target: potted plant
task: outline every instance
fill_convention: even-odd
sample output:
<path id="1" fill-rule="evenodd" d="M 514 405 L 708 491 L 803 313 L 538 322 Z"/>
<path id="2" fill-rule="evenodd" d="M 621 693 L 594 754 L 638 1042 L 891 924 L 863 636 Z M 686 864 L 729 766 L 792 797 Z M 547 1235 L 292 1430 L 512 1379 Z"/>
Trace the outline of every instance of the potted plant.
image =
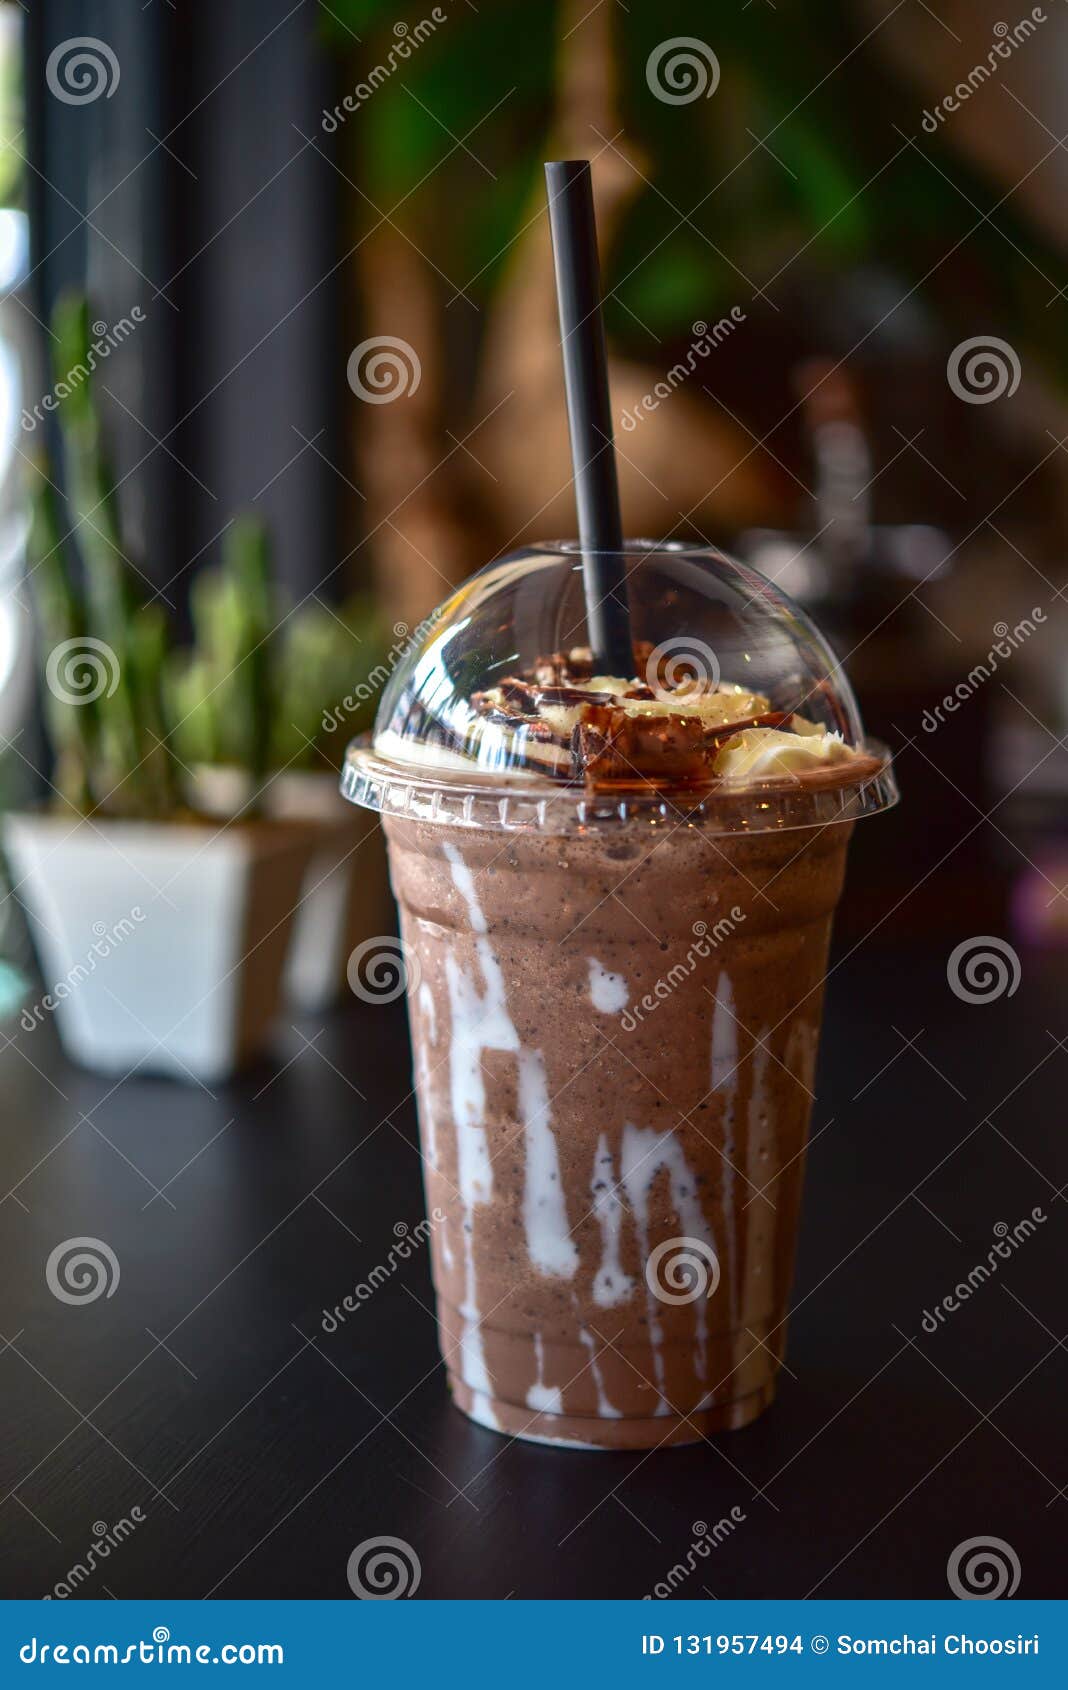
<path id="1" fill-rule="evenodd" d="M 196 642 L 189 653 L 179 654 L 169 676 L 169 709 L 176 751 L 190 776 L 189 796 L 199 810 L 219 816 L 233 815 L 257 793 L 264 815 L 304 823 L 316 831 L 285 967 L 285 992 L 296 1008 L 316 1013 L 336 1002 L 345 985 L 347 960 L 361 938 L 393 930 L 384 847 L 376 818 L 345 803 L 338 793 L 338 771 L 346 739 L 371 724 L 377 692 L 388 675 L 394 648 L 384 657 L 379 620 L 371 600 L 360 594 L 336 612 L 314 599 L 286 612 L 280 600 L 261 608 L 261 625 L 256 631 L 256 660 L 261 666 L 265 707 L 257 726 L 255 752 L 249 743 L 250 727 L 229 700 L 234 678 L 246 657 L 247 609 L 237 590 L 237 570 L 202 571 L 190 597 Z M 230 530 L 226 554 L 241 544 L 240 531 Z"/>
<path id="2" fill-rule="evenodd" d="M 54 355 L 59 372 L 79 371 L 60 407 L 68 502 L 84 566 L 79 576 L 72 568 L 56 490 L 45 463 L 36 468 L 28 555 L 39 618 L 47 723 L 55 756 L 50 803 L 4 817 L 4 841 L 15 887 L 28 917 L 44 980 L 44 993 L 21 1017 L 29 1029 L 54 1013 L 65 1048 L 80 1063 L 107 1071 L 164 1072 L 208 1082 L 224 1079 L 262 1047 L 276 1009 L 292 924 L 315 835 L 306 825 L 266 814 L 258 801 L 258 777 L 267 764 L 265 669 L 258 641 L 271 594 L 266 537 L 256 524 L 235 524 L 225 564 L 239 658 L 228 677 L 227 708 L 240 731 L 250 773 L 250 799 L 221 824 L 195 812 L 187 800 L 167 708 L 172 639 L 163 608 L 146 597 L 121 526 L 88 372 L 89 312 L 84 298 L 64 299 L 56 309 Z"/>

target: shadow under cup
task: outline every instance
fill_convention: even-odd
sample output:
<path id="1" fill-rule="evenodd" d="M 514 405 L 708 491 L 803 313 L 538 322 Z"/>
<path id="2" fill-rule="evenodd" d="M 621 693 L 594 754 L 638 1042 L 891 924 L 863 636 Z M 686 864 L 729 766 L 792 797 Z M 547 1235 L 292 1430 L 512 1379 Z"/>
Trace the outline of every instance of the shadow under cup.
<path id="1" fill-rule="evenodd" d="M 747 1424 L 771 1402 L 783 1352 L 831 921 L 842 885 L 851 820 L 752 833 L 722 832 L 653 810 L 620 824 L 565 834 L 384 814 L 394 888 L 400 907 L 441 1344 L 455 1403 L 479 1423 L 518 1437 L 598 1448 L 649 1448 Z"/>

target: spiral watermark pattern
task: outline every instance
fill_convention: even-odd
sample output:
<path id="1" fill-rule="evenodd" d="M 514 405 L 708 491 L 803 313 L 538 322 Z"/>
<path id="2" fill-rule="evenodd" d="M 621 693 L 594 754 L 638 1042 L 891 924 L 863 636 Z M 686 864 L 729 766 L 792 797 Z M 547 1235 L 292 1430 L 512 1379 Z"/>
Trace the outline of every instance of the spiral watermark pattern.
<path id="1" fill-rule="evenodd" d="M 64 104 L 82 105 L 94 102 L 102 95 L 110 100 L 117 88 L 120 78 L 120 64 L 112 48 L 100 38 L 86 36 L 68 38 L 55 47 L 49 55 L 46 65 L 46 83 L 51 93 Z"/>
<path id="2" fill-rule="evenodd" d="M 53 648 L 46 661 L 46 683 L 50 691 L 60 702 L 70 705 L 89 705 L 103 696 L 110 698 L 119 686 L 120 666 L 115 652 L 107 643 L 93 636 L 74 636 Z"/>
<path id="3" fill-rule="evenodd" d="M 646 64 L 646 81 L 653 95 L 664 103 L 675 105 L 689 104 L 701 98 L 710 98 L 716 91 L 720 78 L 720 66 L 717 56 L 708 44 L 695 37 L 676 37 L 662 42 L 649 54 Z"/>
<path id="4" fill-rule="evenodd" d="M 388 1004 L 400 998 L 406 990 L 414 992 L 419 986 L 421 973 L 418 957 L 404 941 L 394 936 L 372 936 L 355 947 L 348 960 L 346 974 L 350 989 L 361 1001 L 374 1004 Z"/>
<path id="5" fill-rule="evenodd" d="M 720 667 L 716 654 L 706 642 L 690 636 L 681 635 L 673 637 L 656 646 L 650 654 L 645 667 L 645 681 L 658 698 L 670 700 L 678 687 L 688 681 L 700 683 L 712 690 L 719 685 Z"/>
<path id="6" fill-rule="evenodd" d="M 365 1540 L 352 1551 L 346 1568 L 348 1583 L 354 1594 L 362 1600 L 392 1600 L 414 1596 L 421 1579 L 421 1564 L 415 1550 L 404 1540 L 389 1535 Z"/>
<path id="7" fill-rule="evenodd" d="M 960 1600 L 995 1600 L 1013 1596 L 1020 1582 L 1021 1564 L 1015 1550 L 1002 1538 L 988 1536 L 969 1539 L 956 1546 L 947 1561 L 947 1578 L 950 1589 Z"/>
<path id="8" fill-rule="evenodd" d="M 1022 977 L 1020 959 L 1013 947 L 1001 938 L 989 935 L 980 935 L 961 941 L 950 954 L 947 964 L 947 978 L 951 991 L 962 1001 L 970 1003 L 991 1003 L 1005 996 L 1014 996 Z"/>
<path id="9" fill-rule="evenodd" d="M 377 405 L 391 403 L 400 398 L 414 394 L 419 388 L 422 373 L 420 358 L 410 343 L 398 337 L 381 335 L 364 340 L 353 349 L 347 363 L 347 381 L 354 394 L 364 402 Z"/>
<path id="10" fill-rule="evenodd" d="M 1006 396 L 1011 397 L 1017 390 L 1021 377 L 1020 359 L 1012 346 L 1003 339 L 991 335 L 974 337 L 958 344 L 951 353 L 947 362 L 947 377 L 950 388 L 957 397 L 969 404 L 984 405 Z"/>
<path id="11" fill-rule="evenodd" d="M 712 1297 L 720 1282 L 720 1265 L 715 1252 L 705 1240 L 683 1236 L 662 1241 L 650 1254 L 646 1264 L 646 1280 L 650 1290 L 659 1301 L 668 1305 L 683 1305 Z"/>
<path id="12" fill-rule="evenodd" d="M 69 1305 L 80 1305 L 113 1296 L 119 1284 L 120 1264 L 113 1250 L 101 1240 L 89 1237 L 75 1237 L 62 1242 L 53 1249 L 46 1263 L 45 1275 L 47 1286 L 57 1299 Z"/>

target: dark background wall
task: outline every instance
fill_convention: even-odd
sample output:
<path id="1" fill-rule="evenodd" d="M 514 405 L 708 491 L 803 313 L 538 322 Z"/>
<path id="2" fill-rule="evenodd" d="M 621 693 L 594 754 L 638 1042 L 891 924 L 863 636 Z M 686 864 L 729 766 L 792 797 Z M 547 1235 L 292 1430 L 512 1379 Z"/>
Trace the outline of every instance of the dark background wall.
<path id="1" fill-rule="evenodd" d="M 63 286 L 87 284 L 98 318 L 112 324 L 138 305 L 146 318 L 103 377 L 124 511 L 148 575 L 178 604 L 189 569 L 237 510 L 255 501 L 275 532 L 281 578 L 304 592 L 330 570 L 337 549 L 338 481 L 325 459 L 337 460 L 338 382 L 332 379 L 340 287 L 334 262 L 336 177 L 297 131 L 311 135 L 330 88 L 331 67 L 316 34 L 317 7 L 288 0 L 229 0 L 225 6 L 154 2 L 144 9 L 125 0 L 41 0 L 27 17 L 28 190 L 33 235 L 31 301 L 43 319 Z M 66 105 L 47 90 L 45 72 L 49 54 L 58 43 L 83 33 L 99 36 L 117 55 L 124 98 Z"/>

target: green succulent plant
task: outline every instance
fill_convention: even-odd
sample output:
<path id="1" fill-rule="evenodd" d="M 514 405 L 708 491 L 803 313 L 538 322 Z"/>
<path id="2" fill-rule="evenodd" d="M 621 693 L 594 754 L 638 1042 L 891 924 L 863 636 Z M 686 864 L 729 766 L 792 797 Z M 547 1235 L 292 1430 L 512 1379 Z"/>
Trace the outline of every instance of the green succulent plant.
<path id="1" fill-rule="evenodd" d="M 68 294 L 59 300 L 53 315 L 53 357 L 56 379 L 66 394 L 58 409 L 66 468 L 67 504 L 73 521 L 69 534 L 62 534 L 59 494 L 45 458 L 39 458 L 32 471 L 32 517 L 28 551 L 45 655 L 47 717 L 57 754 L 55 785 L 62 798 L 80 810 L 100 809 L 137 816 L 157 816 L 172 810 L 177 804 L 177 771 L 167 743 L 162 700 L 162 662 L 168 635 L 165 613 L 159 603 L 145 602 L 138 591 L 138 572 L 123 546 L 115 490 L 93 394 L 90 313 L 85 296 Z M 69 543 L 74 536 L 84 564 L 82 585 L 70 565 Z"/>
<path id="2" fill-rule="evenodd" d="M 286 624 L 280 658 L 273 725 L 272 758 L 274 767 L 302 766 L 322 768 L 339 762 L 339 741 L 371 727 L 378 692 L 368 678 L 378 671 L 386 640 L 377 608 L 369 593 L 351 597 L 337 612 L 315 601 L 303 606 Z M 358 706 L 337 722 L 334 714 L 342 700 L 353 695 L 354 684 L 362 680 L 365 686 L 357 689 Z"/>
<path id="3" fill-rule="evenodd" d="M 277 619 L 269 539 L 261 523 L 244 515 L 227 529 L 220 567 L 202 569 L 194 579 L 189 600 L 195 640 L 190 650 L 172 653 L 166 669 L 165 692 L 174 748 L 182 763 L 223 763 L 244 768 L 257 781 L 266 771 L 269 759 L 272 643 Z"/>
<path id="4" fill-rule="evenodd" d="M 229 766 L 245 770 L 257 784 L 270 771 L 294 768 L 327 771 L 338 762 L 340 727 L 333 727 L 334 708 L 377 659 L 381 648 L 377 614 L 370 596 L 359 595 L 336 612 L 313 600 L 289 611 L 274 586 L 265 532 L 249 518 L 243 518 L 228 531 L 221 568 L 200 571 L 190 594 L 195 643 L 188 649 L 173 653 L 167 668 L 166 691 L 172 742 L 184 766 Z M 373 713 L 373 701 L 358 718 L 349 714 L 342 725 L 345 735 L 361 731 Z"/>
<path id="5" fill-rule="evenodd" d="M 275 581 L 269 535 L 257 517 L 241 515 L 227 529 L 219 565 L 200 569 L 191 588 L 192 645 L 178 650 L 164 605 L 145 596 L 145 580 L 125 544 L 93 386 L 89 304 L 83 295 L 61 298 L 53 314 L 53 361 L 65 395 L 58 408 L 64 454 L 69 533 L 59 489 L 44 456 L 32 464 L 29 569 L 38 614 L 46 721 L 55 756 L 53 788 L 76 811 L 161 819 L 183 809 L 188 771 L 196 764 L 233 766 L 246 771 L 254 795 L 272 770 L 293 766 L 326 770 L 338 761 L 332 710 L 379 661 L 382 647 L 374 605 L 363 596 L 336 613 L 316 599 L 288 609 Z M 349 716 L 343 726 L 347 734 L 365 725 Z M 82 568 L 71 560 L 75 540 Z"/>

